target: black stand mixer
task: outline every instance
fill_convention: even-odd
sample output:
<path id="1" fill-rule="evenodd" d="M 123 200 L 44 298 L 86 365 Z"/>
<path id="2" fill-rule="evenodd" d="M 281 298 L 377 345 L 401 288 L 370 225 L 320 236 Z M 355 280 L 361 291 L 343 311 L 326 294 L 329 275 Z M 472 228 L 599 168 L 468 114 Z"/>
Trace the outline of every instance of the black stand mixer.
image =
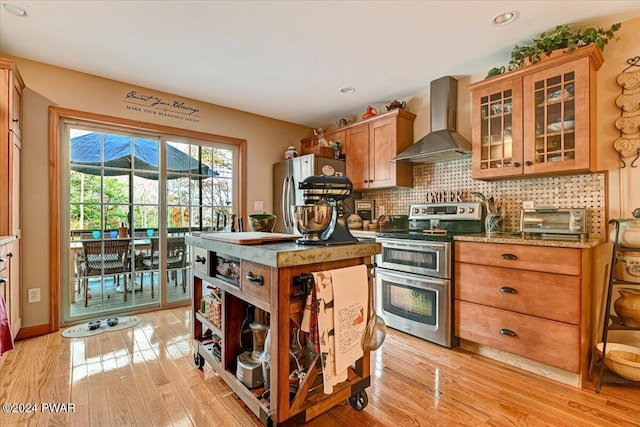
<path id="1" fill-rule="evenodd" d="M 345 205 L 344 201 L 352 195 L 353 189 L 353 183 L 345 176 L 333 176 L 313 175 L 299 183 L 299 189 L 303 191 L 303 197 L 305 205 L 294 205 L 294 216 L 298 230 L 302 233 L 302 237 L 296 240 L 296 244 L 311 245 L 325 245 L 357 243 L 357 239 L 352 236 L 346 224 Z"/>

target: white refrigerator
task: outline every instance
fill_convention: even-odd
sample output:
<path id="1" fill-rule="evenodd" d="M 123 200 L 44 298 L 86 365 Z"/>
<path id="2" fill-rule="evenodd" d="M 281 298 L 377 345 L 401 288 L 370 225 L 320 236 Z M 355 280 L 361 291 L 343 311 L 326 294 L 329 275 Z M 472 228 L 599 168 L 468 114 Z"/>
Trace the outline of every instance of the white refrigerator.
<path id="1" fill-rule="evenodd" d="M 309 176 L 317 175 L 336 176 L 344 176 L 346 163 L 342 160 L 322 158 L 311 153 L 288 160 L 284 160 L 273 165 L 273 210 L 277 218 L 274 232 L 294 234 L 299 234 L 295 228 L 291 206 L 304 204 L 302 191 L 298 189 L 298 184 Z"/>

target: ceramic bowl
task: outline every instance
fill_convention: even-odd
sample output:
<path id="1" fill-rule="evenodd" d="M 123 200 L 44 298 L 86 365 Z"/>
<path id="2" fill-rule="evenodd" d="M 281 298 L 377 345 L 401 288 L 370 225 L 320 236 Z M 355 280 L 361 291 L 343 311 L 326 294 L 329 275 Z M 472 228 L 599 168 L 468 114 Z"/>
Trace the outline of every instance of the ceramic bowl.
<path id="1" fill-rule="evenodd" d="M 252 215 L 249 215 L 249 225 L 252 231 L 257 232 L 271 232 L 275 225 L 276 220 L 276 216 L 271 214 L 256 214 Z"/>
<path id="2" fill-rule="evenodd" d="M 635 283 L 640 283 L 640 251 L 618 251 L 618 262 L 616 265 L 616 278 Z"/>
<path id="3" fill-rule="evenodd" d="M 108 325 L 112 327 L 118 324 L 119 320 L 119 318 L 115 317 L 113 318 L 107 318 L 106 321 Z"/>
<path id="4" fill-rule="evenodd" d="M 101 325 L 101 320 L 95 320 L 88 322 L 89 331 L 90 330 L 94 330 L 98 329 Z"/>

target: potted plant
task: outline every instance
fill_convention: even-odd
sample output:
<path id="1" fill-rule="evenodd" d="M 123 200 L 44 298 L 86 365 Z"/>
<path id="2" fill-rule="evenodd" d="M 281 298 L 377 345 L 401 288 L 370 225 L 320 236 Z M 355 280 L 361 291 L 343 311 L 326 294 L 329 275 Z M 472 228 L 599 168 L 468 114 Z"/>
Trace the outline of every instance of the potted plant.
<path id="1" fill-rule="evenodd" d="M 610 40 L 614 39 L 614 35 L 621 27 L 621 23 L 617 23 L 606 29 L 599 27 L 573 30 L 568 25 L 561 25 L 550 31 L 541 33 L 539 37 L 533 39 L 531 44 L 520 46 L 516 45 L 511 53 L 511 59 L 506 67 L 495 67 L 489 71 L 487 78 L 500 74 L 506 71 L 511 71 L 519 68 L 559 54 L 569 53 L 580 47 L 595 43 L 602 52 Z"/>

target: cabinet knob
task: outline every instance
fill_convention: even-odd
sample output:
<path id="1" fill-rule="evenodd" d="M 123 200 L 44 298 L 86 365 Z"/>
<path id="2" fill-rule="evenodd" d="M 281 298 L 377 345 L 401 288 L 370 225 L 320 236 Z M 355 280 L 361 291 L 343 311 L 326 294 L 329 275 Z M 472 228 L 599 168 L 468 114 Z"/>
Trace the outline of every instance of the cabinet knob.
<path id="1" fill-rule="evenodd" d="M 206 262 L 206 258 L 198 255 L 196 255 L 195 262 L 205 264 Z"/>
<path id="2" fill-rule="evenodd" d="M 0 283 L 7 283 L 8 281 L 9 280 L 5 277 L 3 276 L 1 277 L 0 278 Z"/>
<path id="3" fill-rule="evenodd" d="M 500 288 L 500 292 L 505 293 L 509 293 L 513 294 L 517 293 L 517 290 L 514 288 L 506 286 Z"/>
<path id="4" fill-rule="evenodd" d="M 517 167 L 516 168 L 521 166 L 522 165 L 518 162 L 513 162 L 513 167 Z"/>
<path id="5" fill-rule="evenodd" d="M 19 123 L 19 118 L 14 118 L 12 121 L 15 123 Z"/>
<path id="6" fill-rule="evenodd" d="M 517 260 L 518 258 L 516 255 L 507 253 L 503 253 L 505 254 L 501 254 L 500 257 L 501 259 L 510 260 Z"/>
<path id="7" fill-rule="evenodd" d="M 10 253 L 7 253 L 7 257 L 11 257 L 12 258 L 13 257 L 13 253 L 12 252 L 8 252 Z"/>
<path id="8" fill-rule="evenodd" d="M 532 166 L 533 164 L 534 163 L 530 161 L 526 161 L 525 164 L 527 166 Z"/>
<path id="9" fill-rule="evenodd" d="M 252 272 L 248 272 L 245 277 L 248 280 L 251 282 L 255 283 L 259 286 L 263 286 L 264 282 L 264 279 L 262 275 L 260 275 L 260 274 L 254 277 Z"/>
<path id="10" fill-rule="evenodd" d="M 509 336 L 514 337 L 518 336 L 517 335 L 516 332 L 513 331 L 509 329 L 503 328 L 500 329 L 500 334 Z"/>
<path id="11" fill-rule="evenodd" d="M 0 257 L 0 264 L 2 262 L 6 262 L 6 258 L 4 257 Z"/>

